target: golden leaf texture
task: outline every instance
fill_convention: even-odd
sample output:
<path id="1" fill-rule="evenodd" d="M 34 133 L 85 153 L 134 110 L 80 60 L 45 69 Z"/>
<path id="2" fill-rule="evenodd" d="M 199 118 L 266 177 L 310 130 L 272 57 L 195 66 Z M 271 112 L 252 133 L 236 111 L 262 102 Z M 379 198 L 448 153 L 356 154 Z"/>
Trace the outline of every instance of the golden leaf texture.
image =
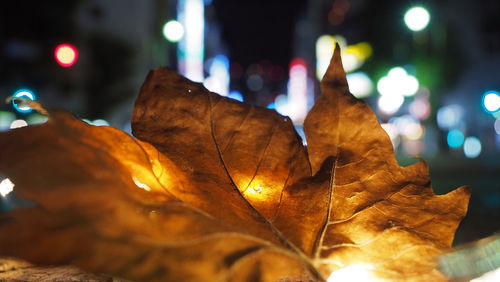
<path id="1" fill-rule="evenodd" d="M 447 280 L 436 268 L 435 257 L 451 246 L 456 228 L 466 213 L 470 191 L 466 186 L 444 195 L 435 195 L 431 187 L 427 166 L 422 160 L 408 167 L 400 167 L 395 159 L 390 140 L 367 105 L 350 95 L 337 46 L 328 70 L 321 83 L 322 94 L 303 123 L 308 145 L 303 145 L 289 118 L 268 109 L 252 106 L 211 93 L 203 87 L 165 68 L 152 70 L 142 87 L 133 112 L 132 127 L 134 138 L 112 127 L 89 125 L 65 111 L 38 105 L 49 117 L 48 122 L 0 133 L 0 172 L 14 182 L 16 194 L 37 203 L 35 207 L 19 209 L 0 215 L 0 255 L 20 257 L 33 263 L 45 265 L 73 264 L 85 270 L 137 281 L 326 281 L 340 281 L 343 270 L 353 269 L 375 279 L 415 281 Z"/>

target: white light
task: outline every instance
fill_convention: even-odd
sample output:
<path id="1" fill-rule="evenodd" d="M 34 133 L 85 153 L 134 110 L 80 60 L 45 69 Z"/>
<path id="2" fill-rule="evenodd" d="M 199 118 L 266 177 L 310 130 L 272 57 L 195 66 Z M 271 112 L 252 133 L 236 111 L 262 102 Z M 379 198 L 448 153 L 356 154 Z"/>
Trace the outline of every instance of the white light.
<path id="1" fill-rule="evenodd" d="M 202 82 L 204 77 L 203 72 L 204 35 L 204 5 L 203 0 L 179 0 L 178 5 L 178 18 L 179 20 L 185 28 L 185 33 L 183 38 L 179 41 L 178 50 L 178 65 L 180 73 L 193 81 Z"/>
<path id="2" fill-rule="evenodd" d="M 172 42 L 176 42 L 180 40 L 183 37 L 184 33 L 184 28 L 182 24 L 177 21 L 173 20 L 171 20 L 164 25 L 163 30 L 163 34 L 168 41 Z"/>
<path id="3" fill-rule="evenodd" d="M 349 90 L 355 97 L 360 98 L 368 97 L 372 92 L 373 90 L 373 84 L 371 80 L 366 73 L 362 72 L 357 72 L 353 73 L 347 74 L 347 83 L 348 81 Z"/>
<path id="4" fill-rule="evenodd" d="M 229 93 L 230 76 L 229 75 L 229 59 L 224 55 L 220 54 L 209 60 L 210 61 L 209 72 L 209 77 L 204 81 L 204 85 L 207 89 L 211 91 L 219 94 L 226 97 Z"/>
<path id="5" fill-rule="evenodd" d="M 475 158 L 480 155 L 482 148 L 480 140 L 476 137 L 470 136 L 465 139 L 463 147 L 464 151 L 464 155 L 465 154 L 467 158 Z"/>
<path id="6" fill-rule="evenodd" d="M 496 119 L 494 125 L 494 127 L 496 134 L 500 135 L 500 118 L 498 119 Z"/>
<path id="7" fill-rule="evenodd" d="M 109 123 L 105 120 L 101 119 L 97 119 L 93 121 L 92 124 L 96 126 L 109 126 Z"/>
<path id="8" fill-rule="evenodd" d="M 494 270 L 487 272 L 481 276 L 477 278 L 470 280 L 470 282 L 496 282 L 500 281 L 500 267 L 499 267 Z"/>
<path id="9" fill-rule="evenodd" d="M 28 123 L 24 120 L 23 120 L 17 119 L 19 120 L 14 120 L 10 125 L 10 129 L 20 128 L 23 127 L 28 126 Z"/>
<path id="10" fill-rule="evenodd" d="M 0 182 L 0 194 L 2 197 L 6 197 L 7 195 L 13 191 L 14 185 L 8 177 Z"/>
<path id="11" fill-rule="evenodd" d="M 430 16 L 428 12 L 425 8 L 419 7 L 413 7 L 407 11 L 404 17 L 404 20 L 409 29 L 413 31 L 419 31 L 424 29 L 428 24 L 430 20 Z"/>
<path id="12" fill-rule="evenodd" d="M 413 76 L 408 74 L 403 68 L 399 67 L 394 67 L 388 72 L 387 76 L 382 77 L 377 84 L 377 88 L 378 92 L 382 95 L 397 95 L 412 96 L 417 93 L 419 87 L 419 83 L 417 79 Z"/>
<path id="13" fill-rule="evenodd" d="M 308 108 L 307 107 L 307 79 L 308 81 L 307 72 L 307 67 L 305 61 L 299 58 L 295 58 L 291 63 L 289 73 L 288 96 L 288 105 L 289 115 L 292 120 L 295 124 L 301 124 L 306 116 Z"/>
<path id="14" fill-rule="evenodd" d="M 133 175 L 133 180 L 134 182 L 138 187 L 143 189 L 147 191 L 151 191 L 151 188 L 147 185 L 141 182 L 134 176 Z"/>
<path id="15" fill-rule="evenodd" d="M 498 93 L 493 91 L 486 93 L 483 98 L 483 105 L 486 110 L 491 113 L 498 111 L 500 108 L 500 97 Z"/>
<path id="16" fill-rule="evenodd" d="M 397 112 L 402 105 L 404 101 L 404 97 L 400 95 L 383 95 L 385 96 L 380 96 L 378 102 L 378 106 L 381 111 L 387 114 L 393 114 Z"/>
<path id="17" fill-rule="evenodd" d="M 458 126 L 462 119 L 464 114 L 464 110 L 463 110 L 462 106 L 461 106 L 457 104 L 453 104 L 451 105 L 445 106 L 437 110 L 437 122 L 439 127 L 444 130 L 450 129 Z"/>
<path id="18" fill-rule="evenodd" d="M 354 264 L 347 266 L 331 273 L 326 282 L 337 282 L 358 281 L 376 281 L 380 280 L 373 276 L 372 272 L 373 268 L 369 265 L 363 264 Z"/>

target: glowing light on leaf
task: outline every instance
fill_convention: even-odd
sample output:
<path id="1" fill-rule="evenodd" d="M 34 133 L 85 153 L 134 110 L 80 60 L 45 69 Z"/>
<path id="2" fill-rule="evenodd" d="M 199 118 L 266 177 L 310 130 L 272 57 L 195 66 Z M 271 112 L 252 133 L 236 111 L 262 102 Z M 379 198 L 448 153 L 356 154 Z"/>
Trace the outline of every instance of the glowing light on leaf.
<path id="1" fill-rule="evenodd" d="M 326 282 L 341 282 L 360 281 L 364 281 L 368 282 L 375 281 L 382 281 L 374 277 L 372 273 L 373 267 L 369 265 L 361 264 L 354 264 L 342 268 L 339 270 L 332 272 Z"/>

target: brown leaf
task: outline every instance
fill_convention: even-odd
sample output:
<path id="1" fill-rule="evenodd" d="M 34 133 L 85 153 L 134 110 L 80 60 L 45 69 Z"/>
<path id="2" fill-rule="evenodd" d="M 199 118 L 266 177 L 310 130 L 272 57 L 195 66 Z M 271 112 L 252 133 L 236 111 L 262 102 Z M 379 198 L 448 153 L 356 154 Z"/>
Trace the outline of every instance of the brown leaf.
<path id="1" fill-rule="evenodd" d="M 445 279 L 435 268 L 434 256 L 451 246 L 455 229 L 466 212 L 469 190 L 462 188 L 443 196 L 433 195 L 426 165 L 422 161 L 410 167 L 400 167 L 395 160 L 389 139 L 366 104 L 349 94 L 337 47 L 332 62 L 322 82 L 322 95 L 308 115 L 304 125 L 308 143 L 307 151 L 289 119 L 267 109 L 247 105 L 209 92 L 202 86 L 164 68 L 155 69 L 148 76 L 134 107 L 132 127 L 137 140 L 114 128 L 89 126 L 66 112 L 40 106 L 50 117 L 47 123 L 0 133 L 0 171 L 12 180 L 17 194 L 38 203 L 37 207 L 13 211 L 0 217 L 0 254 L 21 257 L 40 264 L 58 264 L 71 263 L 93 272 L 104 273 L 138 281 L 286 281 L 323 280 L 338 277 L 340 268 L 350 266 L 358 270 L 364 267 L 379 278 L 414 280 Z"/>

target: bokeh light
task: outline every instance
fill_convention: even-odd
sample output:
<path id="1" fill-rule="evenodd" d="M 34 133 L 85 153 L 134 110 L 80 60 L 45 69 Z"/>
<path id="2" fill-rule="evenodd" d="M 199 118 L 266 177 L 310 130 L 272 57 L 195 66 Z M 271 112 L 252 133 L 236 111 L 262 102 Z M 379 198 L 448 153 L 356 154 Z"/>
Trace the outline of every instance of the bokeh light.
<path id="1" fill-rule="evenodd" d="M 481 152 L 482 148 L 481 141 L 476 137 L 470 136 L 465 139 L 463 148 L 465 156 L 468 158 L 475 158 L 479 156 Z"/>
<path id="2" fill-rule="evenodd" d="M 413 76 L 408 74 L 404 68 L 400 67 L 394 67 L 388 72 L 387 76 L 382 77 L 377 84 L 377 88 L 378 92 L 382 95 L 398 95 L 411 96 L 418 92 L 419 87 L 419 83 L 417 79 Z"/>
<path id="3" fill-rule="evenodd" d="M 412 116 L 420 120 L 424 120 L 428 118 L 430 114 L 431 110 L 430 104 L 426 99 L 422 98 L 416 98 L 409 106 L 409 111 Z"/>
<path id="4" fill-rule="evenodd" d="M 20 89 L 14 93 L 13 97 L 18 98 L 23 98 L 28 99 L 33 101 L 36 100 L 36 97 L 32 91 L 27 89 Z M 14 108 L 19 112 L 24 113 L 28 113 L 32 111 L 32 108 L 24 105 L 20 105 L 15 102 L 15 100 L 13 100 L 12 103 Z"/>
<path id="5" fill-rule="evenodd" d="M 238 101 L 243 102 L 244 100 L 243 96 L 241 92 L 236 90 L 231 90 L 228 96 L 228 97 Z"/>
<path id="6" fill-rule="evenodd" d="M 15 114 L 11 112 L 4 111 L 0 111 L 0 131 L 4 131 L 9 129 L 11 124 L 16 118 Z"/>
<path id="7" fill-rule="evenodd" d="M 67 43 L 65 43 L 57 46 L 54 53 L 55 58 L 59 65 L 63 67 L 69 67 L 75 64 L 76 61 L 78 57 L 78 52 L 76 48 L 72 45 Z"/>
<path id="8" fill-rule="evenodd" d="M 180 40 L 183 37 L 184 33 L 184 29 L 183 25 L 179 22 L 175 20 L 170 20 L 164 25 L 163 30 L 163 34 L 166 39 L 171 42 L 176 42 Z"/>
<path id="9" fill-rule="evenodd" d="M 430 20 L 430 16 L 428 11 L 425 8 L 421 7 L 413 7 L 407 11 L 404 17 L 404 19 L 405 23 L 410 30 L 415 31 L 419 31 L 424 29 L 428 24 Z"/>
<path id="10" fill-rule="evenodd" d="M 455 129 L 448 132 L 447 139 L 448 146 L 451 148 L 459 148 L 464 142 L 464 134 L 459 130 Z"/>
<path id="11" fill-rule="evenodd" d="M 264 84 L 264 82 L 261 76 L 257 74 L 253 74 L 248 77 L 246 82 L 248 89 L 252 90 L 253 91 L 258 91 L 262 89 Z"/>
<path id="12" fill-rule="evenodd" d="M 15 120 L 10 124 L 10 129 L 14 129 L 23 127 L 28 126 L 28 124 L 25 120 L 19 119 Z"/>
<path id="13" fill-rule="evenodd" d="M 346 75 L 349 88 L 349 90 L 355 97 L 360 98 L 364 98 L 370 96 L 373 92 L 373 83 L 369 76 L 366 73 L 362 72 L 357 72 L 348 74 Z"/>
<path id="14" fill-rule="evenodd" d="M 441 107 L 437 112 L 437 121 L 439 128 L 445 130 L 456 127 L 460 124 L 464 115 L 464 111 L 463 107 L 457 104 L 451 104 L 453 105 L 449 105 Z"/>
<path id="15" fill-rule="evenodd" d="M 404 97 L 401 95 L 383 95 L 385 96 L 380 96 L 378 102 L 378 107 L 383 113 L 388 114 L 393 114 L 397 112 L 402 105 L 404 101 Z"/>
<path id="16" fill-rule="evenodd" d="M 10 179 L 8 178 L 4 178 L 0 183 L 0 195 L 3 197 L 5 197 L 13 191 L 14 185 Z"/>
<path id="17" fill-rule="evenodd" d="M 485 110 L 489 113 L 493 113 L 497 112 L 500 108 L 500 93 L 499 93 L 495 91 L 488 91 L 483 95 L 482 104 Z"/>
<path id="18" fill-rule="evenodd" d="M 494 125 L 494 127 L 496 134 L 500 135 L 500 119 L 496 119 Z"/>

